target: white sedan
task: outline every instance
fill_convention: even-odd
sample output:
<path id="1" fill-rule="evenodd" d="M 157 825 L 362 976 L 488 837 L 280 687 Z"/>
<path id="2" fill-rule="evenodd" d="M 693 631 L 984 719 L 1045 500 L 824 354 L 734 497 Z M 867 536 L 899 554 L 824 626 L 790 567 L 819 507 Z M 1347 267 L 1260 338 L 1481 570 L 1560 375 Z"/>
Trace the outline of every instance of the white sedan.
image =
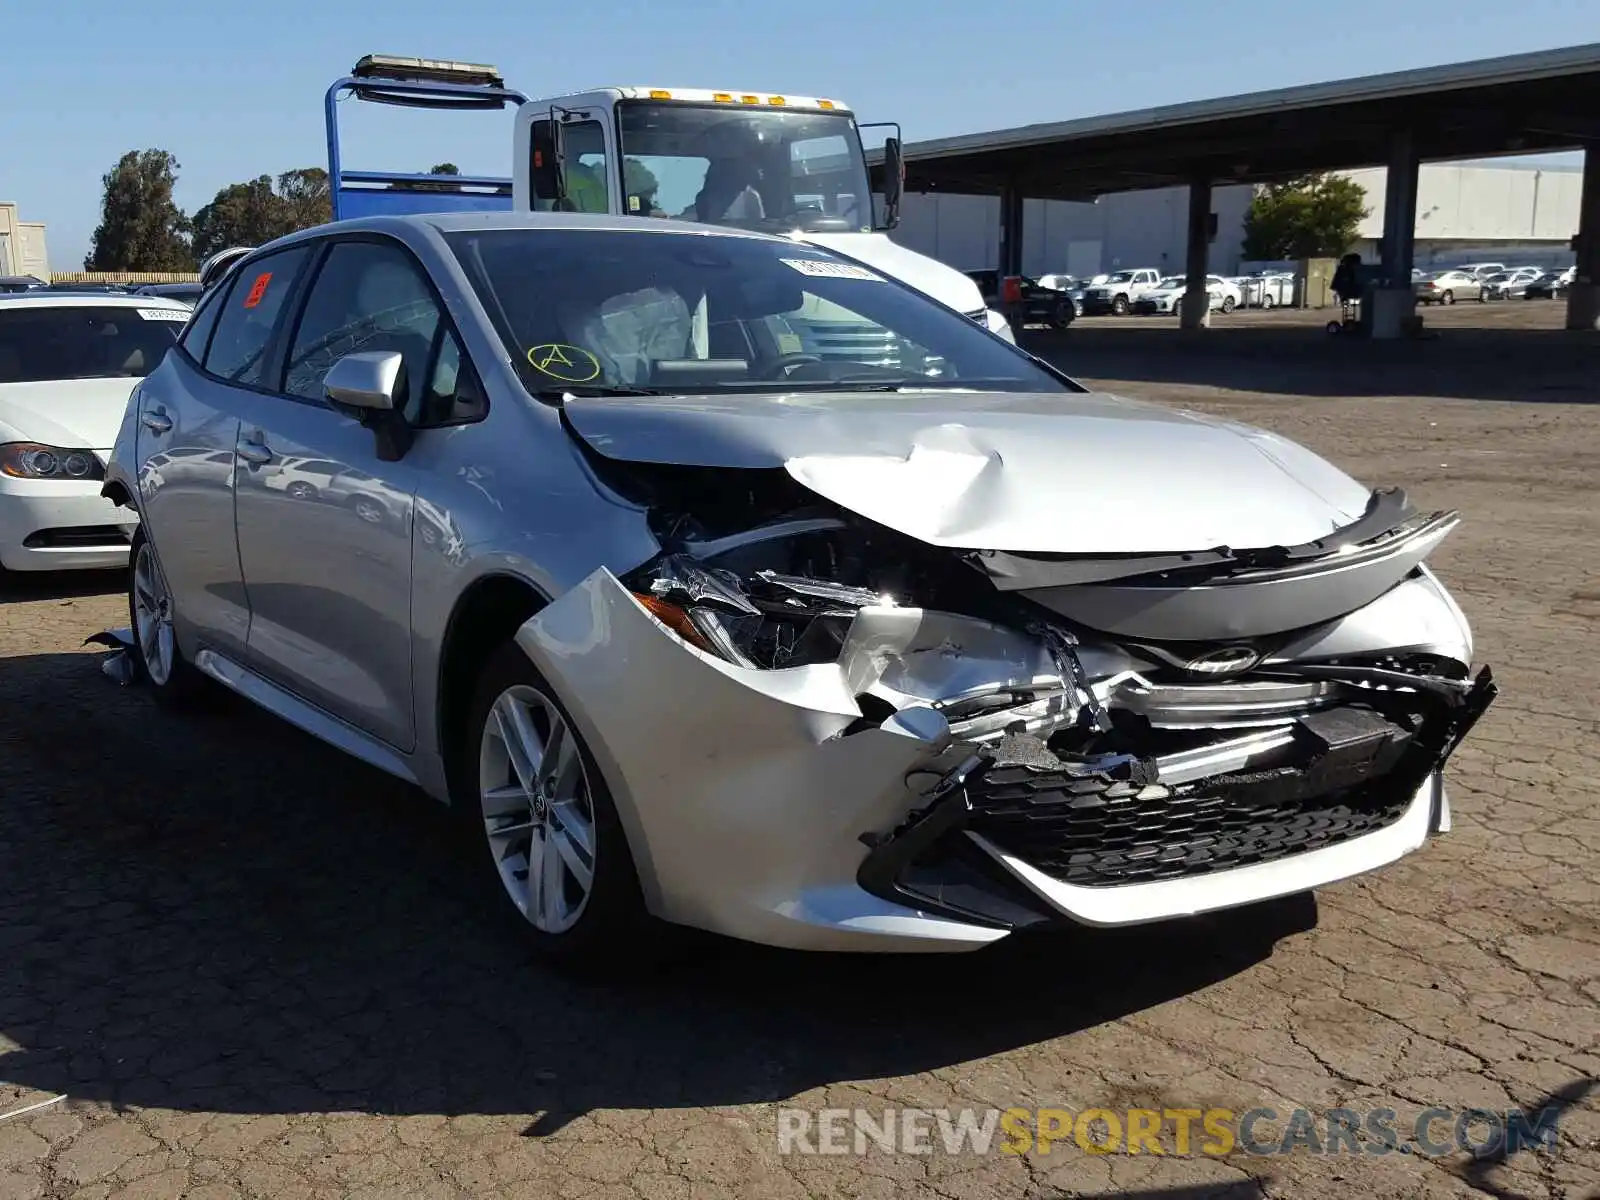
<path id="1" fill-rule="evenodd" d="M 1187 290 L 1186 276 L 1171 276 L 1163 279 L 1153 288 L 1145 292 L 1132 306 L 1135 313 L 1175 313 L 1180 310 L 1182 298 Z M 1238 286 L 1219 276 L 1209 275 L 1207 287 L 1211 310 L 1220 310 L 1225 313 L 1231 312 L 1240 305 L 1241 294 Z"/>
<path id="2" fill-rule="evenodd" d="M 0 297 L 0 569 L 15 571 L 125 567 L 137 517 L 100 496 L 106 462 L 135 384 L 158 364 L 176 340 L 192 311 L 188 305 L 162 297 L 40 291 Z"/>

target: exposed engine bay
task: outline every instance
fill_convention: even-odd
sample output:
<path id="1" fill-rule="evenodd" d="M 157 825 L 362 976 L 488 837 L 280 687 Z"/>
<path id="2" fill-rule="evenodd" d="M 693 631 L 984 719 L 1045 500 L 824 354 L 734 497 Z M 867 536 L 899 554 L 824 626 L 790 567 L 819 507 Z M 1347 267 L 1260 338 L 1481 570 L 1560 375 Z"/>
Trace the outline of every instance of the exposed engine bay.
<path id="1" fill-rule="evenodd" d="M 1495 695 L 1489 671 L 1467 680 L 1470 642 L 1435 636 L 1456 611 L 1419 562 L 1454 526 L 1455 514 L 1417 514 L 1397 492 L 1377 492 L 1362 519 L 1313 546 L 1088 559 L 965 552 L 930 546 L 822 501 L 782 472 L 605 463 L 606 474 L 647 506 L 662 553 L 621 580 L 653 616 L 694 647 L 742 668 L 770 671 L 838 663 L 863 714 L 841 737 L 906 713 L 933 710 L 948 726 L 948 750 L 906 778 L 917 802 L 898 828 L 861 831 L 869 852 L 859 882 L 875 895 L 1013 928 L 1052 917 L 1016 880 L 1030 871 L 1075 887 L 1117 887 L 1232 869 L 1337 844 L 1397 822 Z M 1199 640 L 1133 636 L 1140 594 L 1159 597 L 1160 629 L 1180 628 L 1183 596 L 1197 596 L 1199 607 L 1249 615 L 1256 596 L 1354 565 L 1310 610 L 1316 619 L 1286 628 L 1280 602 L 1260 609 L 1262 631 Z M 1382 638 L 1348 615 L 1374 600 L 1426 610 L 1407 639 L 1405 621 L 1384 623 Z M 1111 616 L 1097 628 L 1066 614 L 1104 611 Z"/>

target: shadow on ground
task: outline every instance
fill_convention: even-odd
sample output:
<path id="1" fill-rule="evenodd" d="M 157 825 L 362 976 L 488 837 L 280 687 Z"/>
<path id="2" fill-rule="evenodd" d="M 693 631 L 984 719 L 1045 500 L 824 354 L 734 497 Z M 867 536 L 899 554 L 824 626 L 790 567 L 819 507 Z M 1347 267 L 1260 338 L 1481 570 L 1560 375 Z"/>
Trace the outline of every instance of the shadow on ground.
<path id="1" fill-rule="evenodd" d="M 1171 321 L 1128 317 L 1111 324 L 1074 326 L 1062 333 L 1028 330 L 1020 340 L 1024 347 L 1083 380 L 1117 380 L 1119 388 L 1137 394 L 1137 384 L 1185 384 L 1298 397 L 1410 396 L 1537 403 L 1600 403 L 1600 335 L 1541 329 L 1446 329 L 1427 340 L 1374 342 L 1327 336 L 1320 328 L 1222 325 L 1191 333 L 1177 330 Z"/>
<path id="2" fill-rule="evenodd" d="M 101 677 L 96 654 L 12 658 L 0 680 L 0 739 L 9 765 L 0 818 L 0 1033 L 19 1047 L 0 1057 L 0 1083 L 101 1101 L 211 1112 L 536 1113 L 530 1134 L 552 1133 L 573 1116 L 600 1107 L 638 1109 L 769 1101 L 834 1081 L 908 1075 L 1077 1031 L 1196 989 L 1259 961 L 1283 935 L 1315 924 L 1311 898 L 1153 929 L 1008 941 L 975 957 L 804 956 L 715 941 L 650 981 L 626 987 L 576 982 L 530 962 L 512 925 L 480 912 L 465 853 L 447 838 L 444 810 L 415 792 L 226 697 L 207 715 L 179 718 Z"/>
<path id="3" fill-rule="evenodd" d="M 124 592 L 127 585 L 126 570 L 119 569 L 63 572 L 7 572 L 0 569 L 0 605 L 16 602 L 66 600 Z"/>

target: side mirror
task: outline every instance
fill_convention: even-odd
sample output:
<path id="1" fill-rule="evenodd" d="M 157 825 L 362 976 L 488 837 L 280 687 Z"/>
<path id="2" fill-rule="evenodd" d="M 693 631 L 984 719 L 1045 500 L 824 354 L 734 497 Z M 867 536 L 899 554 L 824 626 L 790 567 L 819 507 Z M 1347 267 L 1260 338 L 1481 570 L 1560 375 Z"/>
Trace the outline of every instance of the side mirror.
<path id="1" fill-rule="evenodd" d="M 898 227 L 905 180 L 905 165 L 901 141 L 896 137 L 889 137 L 884 143 L 884 228 L 890 230 Z"/>
<path id="2" fill-rule="evenodd" d="M 530 172 L 531 191 L 536 199 L 550 199 L 554 210 L 565 212 L 567 191 L 565 164 L 564 131 L 561 123 L 553 113 L 549 119 L 534 122 L 532 128 Z"/>
<path id="3" fill-rule="evenodd" d="M 353 352 L 339 359 L 329 370 L 324 379 L 325 393 L 329 401 L 342 407 L 366 412 L 391 410 L 395 408 L 405 361 L 399 352 Z"/>
<path id="4" fill-rule="evenodd" d="M 398 406 L 405 384 L 405 363 L 401 353 L 390 351 L 373 351 L 348 354 L 337 361 L 323 378 L 326 398 L 337 409 L 347 411 L 375 434 L 379 460 L 398 461 L 408 451 L 413 440 L 413 431 Z"/>

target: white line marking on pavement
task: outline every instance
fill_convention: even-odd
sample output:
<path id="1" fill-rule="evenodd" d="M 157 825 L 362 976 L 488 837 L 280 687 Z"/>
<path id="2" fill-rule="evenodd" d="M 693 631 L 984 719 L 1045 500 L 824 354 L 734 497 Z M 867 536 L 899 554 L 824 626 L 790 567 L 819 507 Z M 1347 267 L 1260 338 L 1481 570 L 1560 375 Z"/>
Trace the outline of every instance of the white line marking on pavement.
<path id="1" fill-rule="evenodd" d="M 51 1106 L 67 1098 L 64 1093 L 47 1100 L 28 1105 L 10 1112 L 0 1114 L 0 1122 Z"/>

